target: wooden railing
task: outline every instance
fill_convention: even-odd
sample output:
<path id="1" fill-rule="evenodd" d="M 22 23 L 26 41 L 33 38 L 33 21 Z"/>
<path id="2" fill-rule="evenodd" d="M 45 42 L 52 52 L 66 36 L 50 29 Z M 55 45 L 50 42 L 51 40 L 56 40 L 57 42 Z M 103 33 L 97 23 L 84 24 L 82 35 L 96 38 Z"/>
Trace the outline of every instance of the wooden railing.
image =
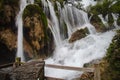
<path id="1" fill-rule="evenodd" d="M 10 63 L 6 64 L 0 65 L 0 69 L 3 68 L 9 67 L 14 65 L 12 64 L 14 63 Z"/>
<path id="2" fill-rule="evenodd" d="M 100 73 L 99 64 L 95 64 L 94 68 L 87 68 L 73 67 L 67 66 L 55 65 L 49 64 L 45 64 L 45 67 L 53 68 L 60 69 L 71 70 L 78 71 L 89 72 L 93 72 L 94 74 L 94 80 L 100 80 Z M 46 76 L 46 80 L 64 80 L 62 79 L 51 77 Z"/>
<path id="3" fill-rule="evenodd" d="M 71 70 L 77 71 L 88 72 L 93 72 L 94 74 L 94 80 L 101 80 L 100 73 L 100 71 L 99 64 L 94 64 L 94 68 L 85 68 L 75 67 L 65 66 L 57 65 L 49 64 L 45 64 L 45 67 L 54 68 L 58 69 Z M 20 66 L 22 64 L 20 58 L 16 58 L 16 59 L 15 63 L 11 63 L 3 65 L 0 65 L 0 69 L 3 68 L 11 66 L 16 67 Z M 45 79 L 48 80 L 65 80 L 63 79 L 53 77 L 45 76 Z"/>

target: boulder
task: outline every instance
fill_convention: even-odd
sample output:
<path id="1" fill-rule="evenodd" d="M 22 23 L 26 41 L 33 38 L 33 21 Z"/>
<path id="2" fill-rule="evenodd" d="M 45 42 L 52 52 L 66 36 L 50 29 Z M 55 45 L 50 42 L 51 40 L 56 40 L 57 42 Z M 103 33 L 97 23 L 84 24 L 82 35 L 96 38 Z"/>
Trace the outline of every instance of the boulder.
<path id="1" fill-rule="evenodd" d="M 39 79 L 40 80 L 44 80 L 44 65 L 45 65 L 44 61 L 32 61 L 27 63 L 26 63 L 14 69 L 13 68 L 12 78 L 16 80 L 38 80 Z"/>
<path id="2" fill-rule="evenodd" d="M 85 37 L 85 35 L 86 37 L 89 32 L 87 28 L 83 28 L 85 29 L 79 29 L 72 34 L 69 40 L 69 43 L 71 43 L 75 41 Z"/>

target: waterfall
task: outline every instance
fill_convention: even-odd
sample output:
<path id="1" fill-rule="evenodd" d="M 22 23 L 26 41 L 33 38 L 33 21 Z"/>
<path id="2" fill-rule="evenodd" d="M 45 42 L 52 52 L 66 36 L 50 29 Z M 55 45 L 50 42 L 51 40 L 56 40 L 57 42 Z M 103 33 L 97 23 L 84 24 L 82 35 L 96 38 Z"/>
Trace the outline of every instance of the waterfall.
<path id="1" fill-rule="evenodd" d="M 119 27 L 117 23 L 117 21 L 119 14 L 113 14 L 112 12 L 113 20 L 114 18 L 114 23 L 113 23 L 116 28 L 118 28 Z"/>
<path id="2" fill-rule="evenodd" d="M 52 4 L 49 0 L 47 0 L 50 11 L 50 16 L 51 22 L 51 26 L 49 26 L 53 34 L 55 41 L 55 43 L 57 47 L 61 45 L 61 40 L 62 42 L 59 29 L 59 24 L 58 19 L 54 10 L 54 8 Z"/>
<path id="3" fill-rule="evenodd" d="M 62 16 L 64 17 L 62 17 L 64 21 L 67 26 L 68 32 L 68 36 L 70 37 L 72 33 L 78 29 L 86 27 L 89 29 L 90 33 L 95 33 L 96 32 L 95 28 L 91 25 L 88 18 L 87 13 L 85 13 L 85 12 L 74 7 L 73 6 L 65 5 L 62 11 Z"/>
<path id="4" fill-rule="evenodd" d="M 104 24 L 107 29 L 109 25 L 108 24 L 107 20 L 104 19 L 102 14 L 98 15 L 98 16 L 101 20 L 103 24 Z"/>
<path id="5" fill-rule="evenodd" d="M 64 4 L 64 5 L 61 9 L 61 6 L 58 1 L 57 3 L 59 18 L 57 18 L 54 8 L 53 4 L 48 0 L 46 1 L 47 5 L 44 6 L 47 6 L 48 4 L 49 8 L 50 17 L 48 20 L 48 24 L 53 34 L 55 41 L 55 43 L 60 47 L 56 47 L 54 51 L 54 55 L 44 61 L 49 64 L 63 65 L 68 66 L 83 67 L 84 64 L 89 62 L 93 60 L 100 59 L 104 57 L 107 49 L 108 48 L 115 33 L 114 31 L 110 31 L 103 33 L 97 33 L 93 25 L 91 25 L 89 20 L 88 18 L 88 14 L 81 10 L 80 10 L 73 6 L 69 4 Z M 62 78 L 66 80 L 71 80 L 72 78 L 79 77 L 81 73 L 82 72 L 70 71 L 62 70 L 45 67 L 45 75 L 48 76 L 53 77 Z M 78 40 L 72 43 L 69 43 L 68 40 L 72 33 L 76 31 L 78 29 L 85 28 L 86 26 L 89 30 L 90 34 L 85 37 L 85 38 Z M 61 32 L 63 28 L 65 23 L 66 24 L 68 37 L 67 40 L 65 37 L 64 39 L 60 37 L 63 37 L 63 33 L 60 33 L 60 30 Z M 107 22 L 107 17 L 106 15 L 106 20 L 101 16 L 103 15 L 99 15 L 99 18 L 100 16 L 102 22 L 108 27 Z M 43 8 L 45 9 L 47 8 Z M 45 11 L 47 10 L 43 10 Z"/>
<path id="6" fill-rule="evenodd" d="M 16 56 L 19 57 L 21 57 L 21 61 L 25 61 L 25 58 L 23 52 L 23 26 L 22 15 L 25 8 L 28 4 L 33 4 L 34 2 L 34 0 L 29 0 L 27 3 L 27 0 L 20 0 L 20 10 L 16 18 L 16 26 L 18 27 L 18 31 L 17 44 L 17 52 Z"/>
<path id="7" fill-rule="evenodd" d="M 41 0 L 44 7 L 44 11 L 46 15 L 48 18 L 48 25 L 54 37 L 54 39 L 56 46 L 53 56 L 45 60 L 46 63 L 51 64 L 63 65 L 68 66 L 83 67 L 84 64 L 94 60 L 103 58 L 105 55 L 106 51 L 110 44 L 112 39 L 115 34 L 116 33 L 112 30 L 104 33 L 97 33 L 93 25 L 91 25 L 89 20 L 88 18 L 88 14 L 83 11 L 78 9 L 71 4 L 64 4 L 63 8 L 61 8 L 61 4 L 58 2 L 56 2 L 58 9 L 59 19 L 56 15 L 56 13 L 54 9 L 54 5 L 48 0 Z M 21 57 L 22 61 L 26 61 L 25 60 L 23 52 L 23 28 L 22 15 L 25 8 L 28 4 L 33 4 L 34 2 L 34 0 L 21 0 L 20 5 L 20 10 L 16 18 L 16 24 L 18 27 L 18 36 L 17 41 L 18 39 L 17 48 L 17 57 Z M 46 76 L 62 78 L 66 80 L 66 79 L 69 80 L 73 78 L 78 77 L 80 76 L 81 72 L 71 71 L 61 70 L 57 69 L 53 69 L 45 67 L 45 74 Z M 90 34 L 89 33 L 86 37 L 76 41 L 72 43 L 69 43 L 68 40 L 72 33 L 76 31 L 78 29 L 85 28 L 86 26 L 89 30 Z M 67 39 L 62 37 L 64 34 L 62 32 L 64 25 L 65 24 L 67 28 L 67 32 L 68 36 Z M 105 20 L 102 16 L 103 15 L 99 15 L 100 18 L 104 25 L 105 25 L 108 27 L 107 21 L 108 17 L 107 15 Z M 117 19 L 116 15 L 114 14 L 112 14 L 115 21 L 116 19 Z M 117 25 L 116 22 L 114 22 L 114 25 Z M 85 0 L 83 1 L 87 1 L 89 0 Z"/>

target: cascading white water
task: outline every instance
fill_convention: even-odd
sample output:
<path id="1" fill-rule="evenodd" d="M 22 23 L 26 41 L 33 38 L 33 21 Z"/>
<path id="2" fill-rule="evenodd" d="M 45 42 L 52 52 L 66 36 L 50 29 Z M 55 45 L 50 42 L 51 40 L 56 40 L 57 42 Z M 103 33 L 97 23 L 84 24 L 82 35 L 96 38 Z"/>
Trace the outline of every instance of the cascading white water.
<path id="1" fill-rule="evenodd" d="M 17 41 L 18 39 L 17 44 L 17 52 L 16 56 L 19 57 L 21 57 L 21 61 L 25 61 L 24 55 L 23 52 L 23 26 L 22 15 L 25 8 L 28 4 L 33 4 L 34 2 L 34 0 L 29 0 L 27 3 L 27 0 L 20 0 L 20 10 L 16 18 L 16 25 L 18 28 L 18 34 Z"/>
<path id="2" fill-rule="evenodd" d="M 89 62 L 93 60 L 100 59 L 104 57 L 107 49 L 112 39 L 115 34 L 115 32 L 113 31 L 111 31 L 103 33 L 96 33 L 95 28 L 91 25 L 86 12 L 77 9 L 71 5 L 72 6 L 65 4 L 63 10 L 62 8 L 59 14 L 61 14 L 60 17 L 61 19 L 59 20 L 64 20 L 65 24 L 67 25 L 67 29 L 69 37 L 70 37 L 73 32 L 78 29 L 86 27 L 89 29 L 90 33 L 87 37 L 84 38 L 73 43 L 68 43 L 68 39 L 64 40 L 61 39 L 61 43 L 57 42 L 59 41 L 57 37 L 59 36 L 54 36 L 56 40 L 57 43 L 59 43 L 58 47 L 56 47 L 55 51 L 53 56 L 46 60 L 45 59 L 46 63 L 51 64 L 63 65 L 70 66 L 83 67 L 84 64 Z M 45 70 L 45 75 L 47 76 L 61 78 L 65 79 L 70 80 L 73 78 L 80 76 L 81 72 L 68 71 L 64 70 L 54 69 L 46 67 Z M 56 19 L 52 18 L 51 20 L 52 22 L 56 22 L 57 25 L 51 26 L 53 28 L 50 30 L 54 30 L 54 28 L 58 27 L 58 24 L 63 24 L 63 22 L 59 23 L 57 17 Z M 51 8 L 52 3 L 48 0 L 48 4 L 49 8 Z M 52 5 L 52 9 L 50 9 L 50 13 L 51 13 L 55 12 L 53 11 L 54 9 Z M 51 15 L 55 17 L 56 17 L 55 13 Z M 61 33 L 57 31 L 61 31 L 55 29 L 57 33 L 59 33 Z M 54 32 L 53 31 L 53 35 L 57 34 Z M 58 21 L 52 21 L 53 19 Z M 101 19 L 103 18 L 100 15 Z M 56 28 L 59 29 L 61 28 Z"/>
<path id="3" fill-rule="evenodd" d="M 49 26 L 53 34 L 55 41 L 55 43 L 57 47 L 61 45 L 62 39 L 61 41 L 60 30 L 59 32 L 60 28 L 59 30 L 59 24 L 56 14 L 54 10 L 54 8 L 52 4 L 49 0 L 47 0 L 50 11 L 50 16 L 51 14 L 50 18 L 51 16 L 51 26 Z"/>
<path id="4" fill-rule="evenodd" d="M 68 66 L 83 67 L 84 64 L 89 62 L 93 60 L 100 59 L 105 56 L 106 51 L 112 39 L 115 34 L 113 31 L 108 31 L 110 32 L 103 33 L 91 34 L 86 37 L 71 44 L 70 44 L 67 42 L 63 42 L 62 46 L 60 48 L 56 48 L 56 51 L 54 52 L 54 56 L 46 60 L 46 65 L 47 63 L 50 64 L 63 65 Z M 54 77 L 61 78 L 65 79 L 70 80 L 69 78 L 73 78 L 78 77 L 80 76 L 81 72 L 76 72 L 70 71 L 60 70 L 49 68 L 46 67 L 45 71 L 45 75 L 48 76 Z"/>
<path id="5" fill-rule="evenodd" d="M 112 12 L 113 20 L 114 18 L 114 23 L 113 23 L 116 28 L 118 28 L 117 20 L 119 15 L 120 14 L 113 14 Z"/>
<path id="6" fill-rule="evenodd" d="M 109 26 L 107 20 L 104 19 L 102 14 L 98 15 L 99 19 L 100 18 L 102 22 L 105 26 L 107 29 Z"/>
<path id="7" fill-rule="evenodd" d="M 85 12 L 74 7 L 73 6 L 65 5 L 62 11 L 62 16 L 64 17 L 62 17 L 64 21 L 67 26 L 68 32 L 68 36 L 70 37 L 72 33 L 78 29 L 86 27 L 89 29 L 90 33 L 95 33 L 96 32 L 94 27 L 91 25 L 87 16 L 87 12 L 86 14 Z"/>

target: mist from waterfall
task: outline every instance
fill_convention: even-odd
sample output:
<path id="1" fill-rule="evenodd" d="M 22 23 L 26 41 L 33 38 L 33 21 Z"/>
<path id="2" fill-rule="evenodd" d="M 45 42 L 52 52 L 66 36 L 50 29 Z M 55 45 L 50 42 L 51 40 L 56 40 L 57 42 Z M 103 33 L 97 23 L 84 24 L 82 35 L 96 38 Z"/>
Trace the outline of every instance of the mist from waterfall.
<path id="1" fill-rule="evenodd" d="M 21 57 L 21 61 L 25 61 L 24 53 L 23 46 L 23 24 L 22 15 L 25 8 L 28 4 L 33 4 L 34 2 L 34 0 L 27 0 L 29 1 L 25 0 L 20 0 L 20 10 L 16 18 L 16 26 L 18 27 L 18 31 L 17 42 L 17 50 L 16 57 Z"/>

